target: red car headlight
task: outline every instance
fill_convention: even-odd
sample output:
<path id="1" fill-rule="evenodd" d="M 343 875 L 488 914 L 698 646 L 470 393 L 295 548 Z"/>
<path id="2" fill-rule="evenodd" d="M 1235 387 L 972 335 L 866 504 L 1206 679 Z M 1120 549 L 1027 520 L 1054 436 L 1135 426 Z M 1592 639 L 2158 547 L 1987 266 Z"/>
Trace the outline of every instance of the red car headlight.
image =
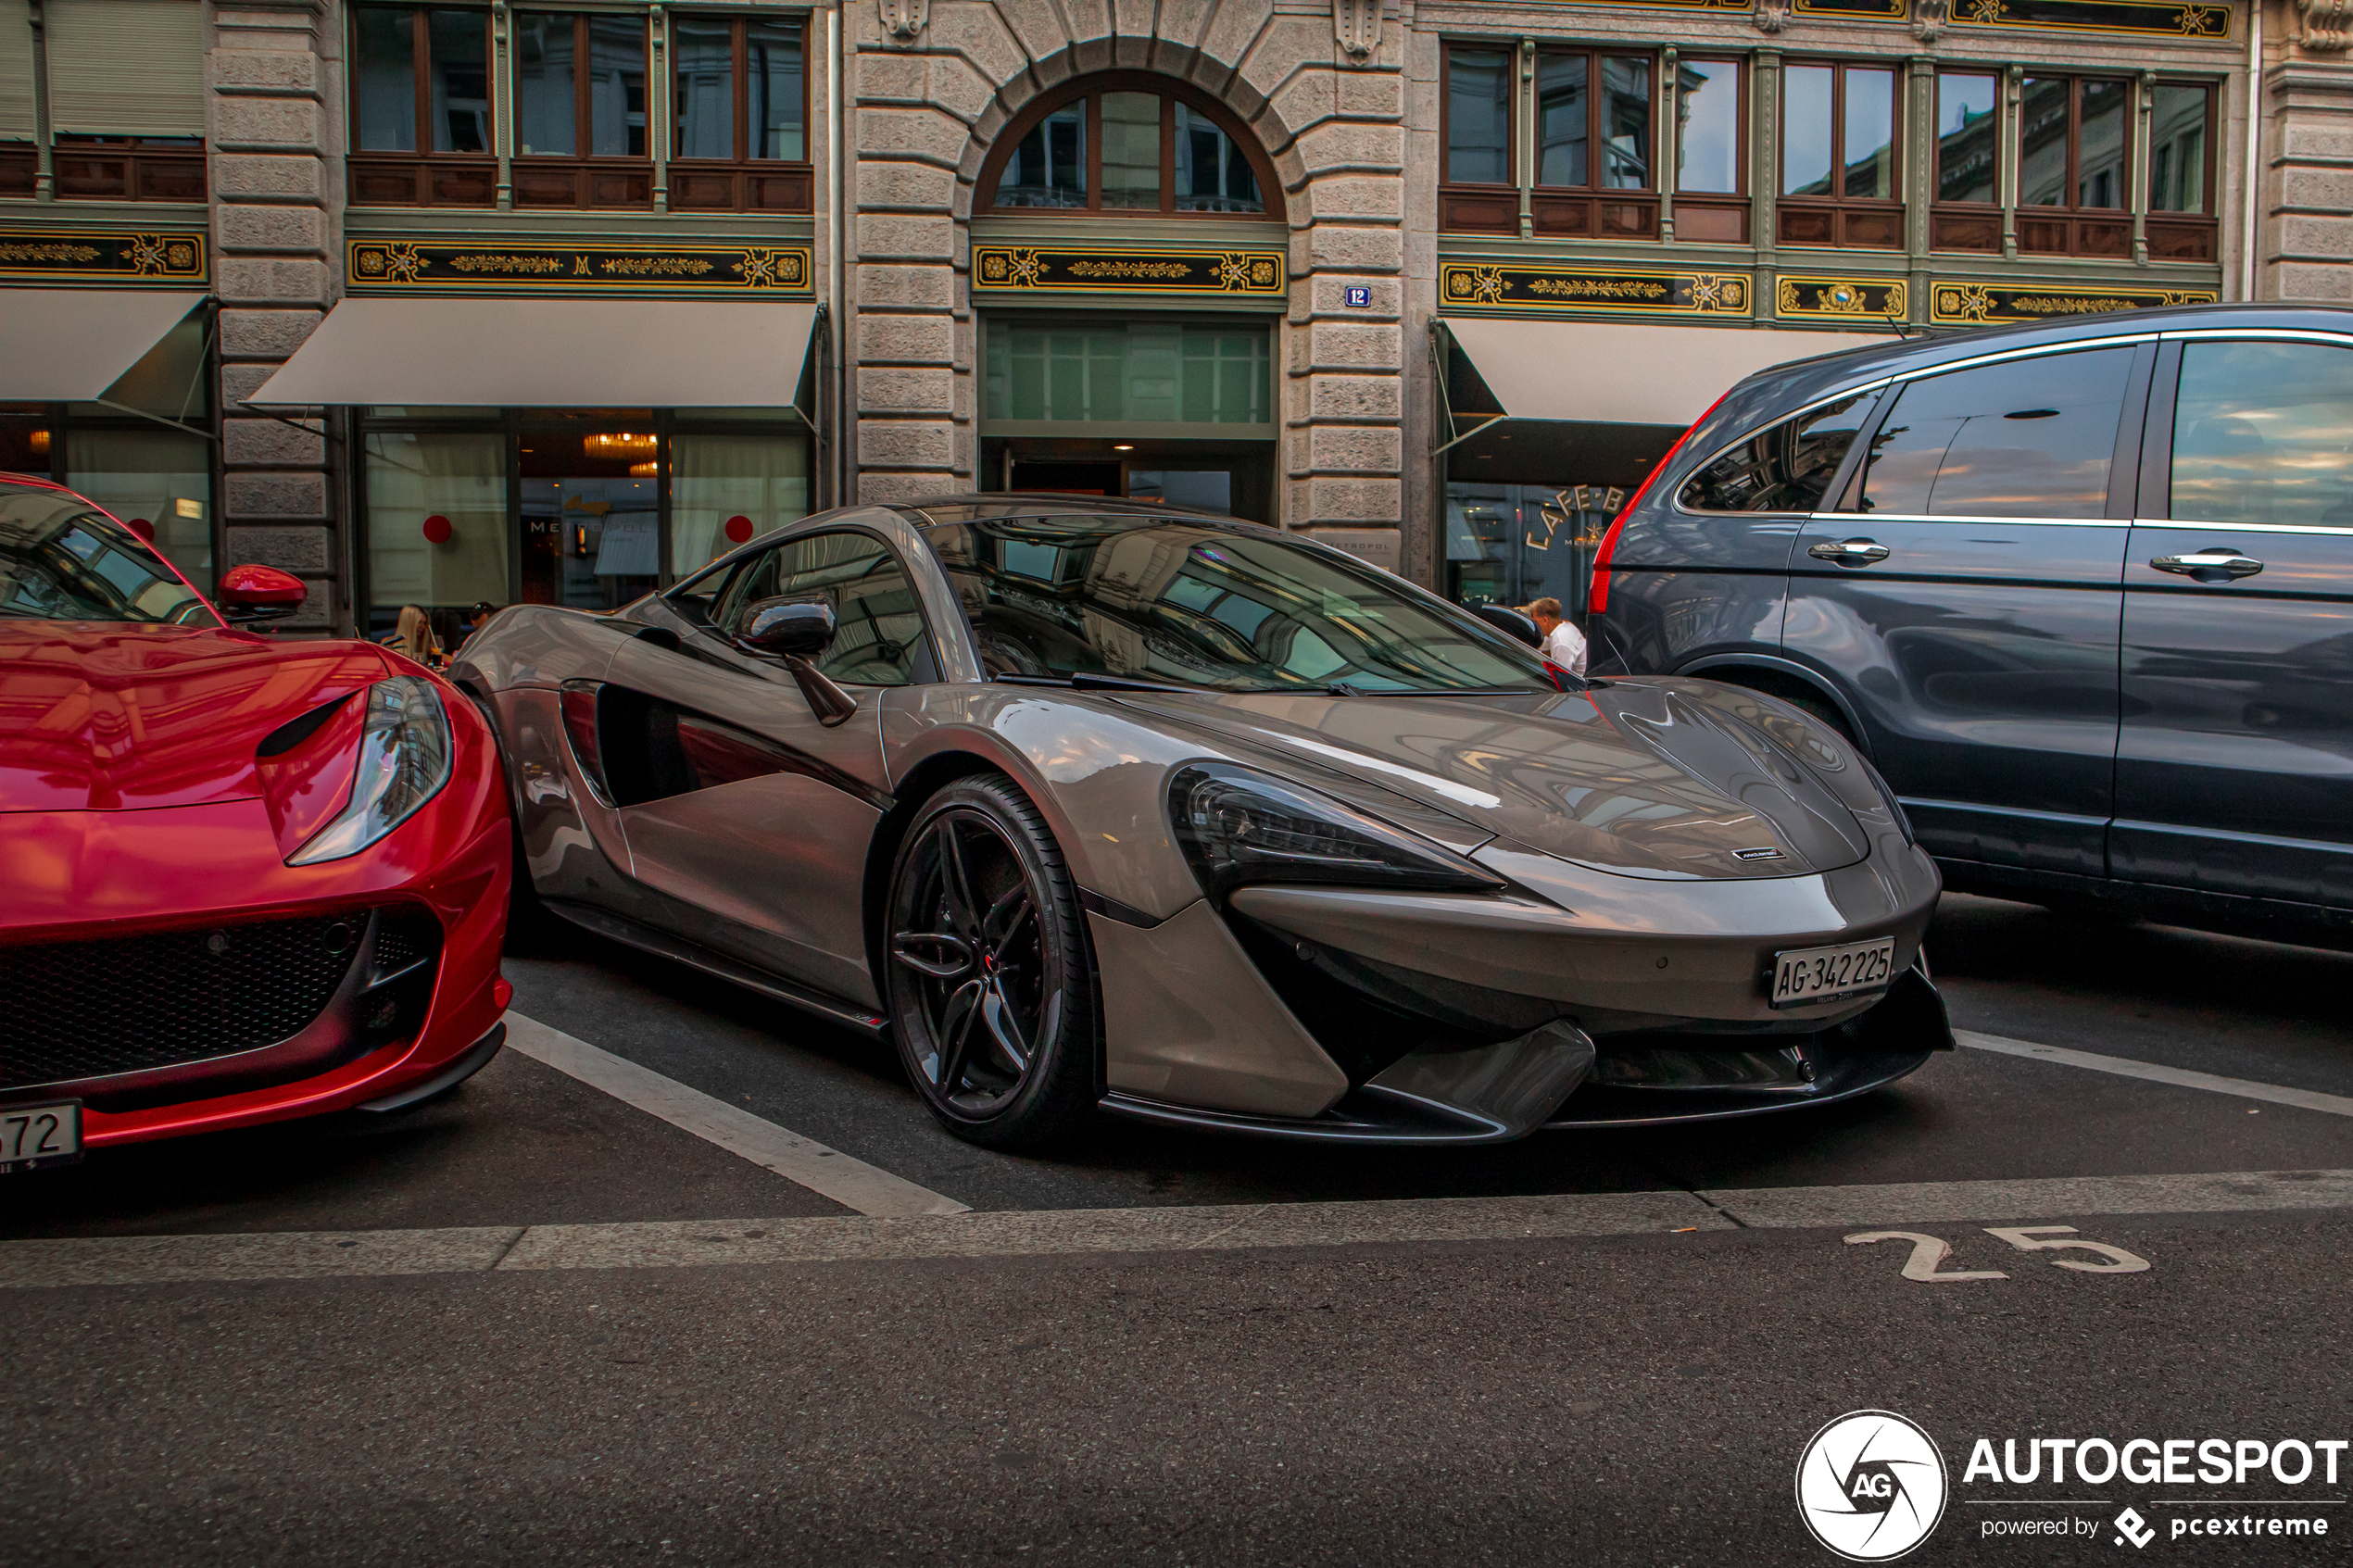
<path id="1" fill-rule="evenodd" d="M 380 681 L 368 689 L 349 803 L 286 859 L 289 865 L 310 865 L 346 858 L 381 840 L 429 801 L 452 778 L 455 745 L 447 712 L 433 683 L 421 677 L 400 676 Z"/>

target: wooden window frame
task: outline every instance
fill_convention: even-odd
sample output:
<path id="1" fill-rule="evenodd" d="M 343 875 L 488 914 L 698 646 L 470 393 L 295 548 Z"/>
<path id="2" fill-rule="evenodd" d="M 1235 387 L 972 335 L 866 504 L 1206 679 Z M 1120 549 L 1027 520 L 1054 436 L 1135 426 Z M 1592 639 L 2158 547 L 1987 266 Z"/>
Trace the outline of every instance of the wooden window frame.
<path id="1" fill-rule="evenodd" d="M 202 137 L 102 136 L 55 132 L 50 142 L 56 198 L 202 203 L 209 198 L 207 161 Z M 32 194 L 32 146 L 26 143 L 22 194 Z"/>
<path id="2" fill-rule="evenodd" d="M 1773 176 L 1777 189 L 1776 225 L 1778 244 L 1786 245 L 1900 251 L 1905 247 L 1904 219 L 1906 208 L 1903 171 L 1907 132 L 1904 87 L 1905 70 L 1901 58 L 1866 60 L 1798 58 L 1786 61 L 1782 71 L 1781 120 L 1778 141 L 1783 150 Z M 1875 70 L 1890 77 L 1891 99 L 1890 177 L 1894 192 L 1888 197 L 1852 198 L 1844 194 L 1846 81 L 1849 70 Z M 1799 195 L 1778 190 L 1785 182 L 1791 70 L 1806 67 L 1831 70 L 1831 130 L 1832 194 L 1826 196 Z"/>
<path id="3" fill-rule="evenodd" d="M 1939 69 L 1934 76 L 1929 135 L 1930 174 L 1930 247 L 1931 251 L 2000 254 L 2003 248 L 2003 195 L 2006 179 L 2017 162 L 2001 123 L 2006 86 L 2002 69 L 1998 65 L 1957 62 L 1949 69 Z M 1941 83 L 1947 77 L 1982 77 L 1994 83 L 1994 196 L 1984 203 L 1942 200 Z"/>
<path id="4" fill-rule="evenodd" d="M 989 152 L 975 185 L 975 215 L 1102 219 L 1162 219 L 1283 222 L 1286 218 L 1284 195 L 1270 161 L 1255 136 L 1229 109 L 1189 85 L 1150 72 L 1107 71 L 1083 77 L 1039 96 L 1000 133 Z M 1087 206 L 1067 207 L 999 207 L 995 199 L 1006 166 L 1028 132 L 1050 115 L 1076 102 L 1085 101 Z M 1232 140 L 1249 164 L 1259 187 L 1264 211 L 1258 214 L 1176 209 L 1174 184 L 1174 105 L 1180 101 L 1211 120 Z M 1102 207 L 1101 96 L 1111 92 L 1147 92 L 1161 98 L 1160 205 L 1155 208 Z"/>
<path id="5" fill-rule="evenodd" d="M 751 156 L 748 24 L 752 21 L 789 21 L 799 27 L 801 99 L 800 121 L 804 156 L 809 148 L 810 123 L 809 17 L 803 12 L 758 17 L 692 11 L 671 14 L 670 21 L 727 22 L 731 39 L 733 157 L 727 159 L 672 157 L 667 164 L 668 204 L 673 211 L 813 212 L 813 164 L 808 159 L 764 158 Z M 680 108 L 676 91 L 675 31 L 668 52 L 671 84 L 668 128 L 674 148 Z"/>
<path id="6" fill-rule="evenodd" d="M 593 63 L 588 33 L 593 19 L 614 16 L 632 17 L 639 25 L 645 41 L 647 151 L 644 155 L 514 154 L 510 160 L 512 204 L 518 210 L 650 209 L 654 204 L 656 126 L 653 109 L 657 95 L 649 11 L 570 11 L 574 29 L 574 147 L 593 145 Z M 505 102 L 511 106 L 521 97 L 510 58 Z M 531 14 L 568 14 L 556 7 L 510 9 L 510 19 Z"/>
<path id="7" fill-rule="evenodd" d="M 1679 63 L 1728 64 L 1734 68 L 1736 87 L 1734 183 L 1733 192 L 1685 192 L 1679 187 L 1684 144 L 1681 109 L 1677 107 L 1671 127 L 1670 170 L 1677 182 L 1673 196 L 1677 238 L 1681 242 L 1744 245 L 1750 243 L 1753 194 L 1750 188 L 1752 57 L 1737 54 L 1694 53 L 1679 56 Z M 1677 93 L 1679 105 L 1683 93 L 1679 83 Z M 1660 88 L 1664 88 L 1662 66 Z"/>
<path id="8" fill-rule="evenodd" d="M 1439 204 L 1441 231 L 1516 235 L 1519 232 L 1520 96 L 1517 84 L 1516 44 L 1509 40 L 1442 40 L 1439 85 Z M 1510 127 L 1506 135 L 1505 158 L 1506 179 L 1503 183 L 1451 181 L 1447 165 L 1451 150 L 1451 67 L 1457 51 L 1502 55 L 1511 78 Z"/>
<path id="9" fill-rule="evenodd" d="M 1569 47 L 1540 45 L 1536 53 L 1526 114 L 1530 128 L 1529 207 L 1534 235 L 1548 238 L 1592 238 L 1655 241 L 1660 236 L 1659 138 L 1660 55 L 1598 45 Z M 1535 144 L 1541 102 L 1535 97 L 1540 85 L 1546 58 L 1584 58 L 1587 62 L 1587 182 L 1575 187 L 1538 183 L 1541 171 L 1541 148 Z M 1605 162 L 1603 78 L 1604 63 L 1612 59 L 1642 61 L 1649 77 L 1649 144 L 1646 162 L 1652 182 L 1643 187 L 1615 187 L 1600 183 Z"/>
<path id="10" fill-rule="evenodd" d="M 497 70 L 490 10 L 466 5 L 355 6 L 348 7 L 346 58 L 351 63 L 348 113 L 355 127 L 359 119 L 359 28 L 362 11 L 404 12 L 409 19 L 414 94 L 413 139 L 419 145 L 410 151 L 352 151 L 346 155 L 346 176 L 351 206 L 491 207 L 497 205 L 497 162 L 496 155 L 433 151 L 431 32 L 427 18 L 434 9 L 478 14 L 484 32 L 485 70 Z"/>
<path id="11" fill-rule="evenodd" d="M 2064 81 L 2069 83 L 2064 191 L 2070 199 L 2062 204 L 2028 206 L 2020 188 L 2014 220 L 2020 256 L 2062 256 L 2126 262 L 2133 258 L 2133 192 L 2141 149 L 2138 144 L 2138 91 L 2133 76 L 2101 71 L 2029 70 L 2021 81 L 2020 118 L 2009 152 L 2023 182 L 2026 85 L 2038 81 Z M 2086 82 L 2113 82 L 2125 88 L 2124 122 L 2119 166 L 2124 180 L 2121 203 L 2114 207 L 2087 207 L 2075 205 L 2080 173 L 2082 94 Z"/>
<path id="12" fill-rule="evenodd" d="M 2219 257 L 2219 227 L 2216 182 L 2219 172 L 2217 110 L 2220 83 L 2210 78 L 2158 79 L 2152 89 L 2151 110 L 2154 115 L 2154 94 L 2168 87 L 2202 89 L 2205 100 L 2204 167 L 2200 182 L 2205 203 L 2200 212 L 2158 211 L 2151 204 L 2145 215 L 2147 253 L 2151 261 L 2212 264 Z M 2154 169 L 2146 169 L 2141 187 L 2154 202 Z M 2141 153 L 2145 161 L 2154 150 L 2153 145 Z"/>

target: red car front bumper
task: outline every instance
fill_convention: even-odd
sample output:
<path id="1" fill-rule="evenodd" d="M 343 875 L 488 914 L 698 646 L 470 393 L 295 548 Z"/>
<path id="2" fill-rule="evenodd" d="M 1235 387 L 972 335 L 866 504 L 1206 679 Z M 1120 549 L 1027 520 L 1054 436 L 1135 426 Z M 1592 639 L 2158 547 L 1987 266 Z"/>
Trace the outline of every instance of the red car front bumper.
<path id="1" fill-rule="evenodd" d="M 491 737 L 469 703 L 447 701 L 457 745 L 455 775 L 430 802 L 375 846 L 346 859 L 306 867 L 286 866 L 261 799 L 139 810 L 17 812 L 0 816 L 0 948 L 8 948 L 12 1017 L 0 1020 L 0 1105 L 66 1098 L 83 1101 L 83 1144 L 92 1148 L 346 1110 L 425 1085 L 462 1059 L 496 1026 L 512 992 L 498 972 L 512 859 L 505 784 Z M 258 1038 L 290 1023 L 300 1025 L 283 1039 Z"/>

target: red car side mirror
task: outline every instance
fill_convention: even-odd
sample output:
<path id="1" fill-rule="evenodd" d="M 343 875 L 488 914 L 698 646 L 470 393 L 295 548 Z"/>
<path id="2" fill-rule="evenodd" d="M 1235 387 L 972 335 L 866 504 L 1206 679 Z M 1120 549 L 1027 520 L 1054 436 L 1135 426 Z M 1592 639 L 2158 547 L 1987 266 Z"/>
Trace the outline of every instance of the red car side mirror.
<path id="1" fill-rule="evenodd" d="M 307 599 L 308 586 L 300 580 L 275 567 L 248 564 L 232 568 L 220 579 L 214 600 L 225 620 L 239 623 L 280 619 L 296 613 Z"/>

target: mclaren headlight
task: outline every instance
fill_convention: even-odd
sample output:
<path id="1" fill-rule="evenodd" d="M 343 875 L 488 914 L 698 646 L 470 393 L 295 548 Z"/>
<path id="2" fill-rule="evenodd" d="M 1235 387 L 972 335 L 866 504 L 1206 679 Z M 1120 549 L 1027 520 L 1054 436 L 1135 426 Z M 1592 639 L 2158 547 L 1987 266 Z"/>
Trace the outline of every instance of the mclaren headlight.
<path id="1" fill-rule="evenodd" d="M 455 745 L 447 716 L 433 683 L 421 677 L 396 676 L 378 682 L 369 689 L 351 794 L 346 806 L 287 860 L 290 865 L 310 865 L 346 858 L 378 842 L 423 806 L 450 780 Z"/>
<path id="2" fill-rule="evenodd" d="M 1277 883 L 1360 885 L 1403 891 L 1492 892 L 1504 883 L 1474 863 L 1429 842 L 1294 784 L 1235 766 L 1196 763 L 1178 770 L 1170 780 L 1169 808 L 1174 835 L 1204 891 L 1220 902 L 1235 886 Z"/>

